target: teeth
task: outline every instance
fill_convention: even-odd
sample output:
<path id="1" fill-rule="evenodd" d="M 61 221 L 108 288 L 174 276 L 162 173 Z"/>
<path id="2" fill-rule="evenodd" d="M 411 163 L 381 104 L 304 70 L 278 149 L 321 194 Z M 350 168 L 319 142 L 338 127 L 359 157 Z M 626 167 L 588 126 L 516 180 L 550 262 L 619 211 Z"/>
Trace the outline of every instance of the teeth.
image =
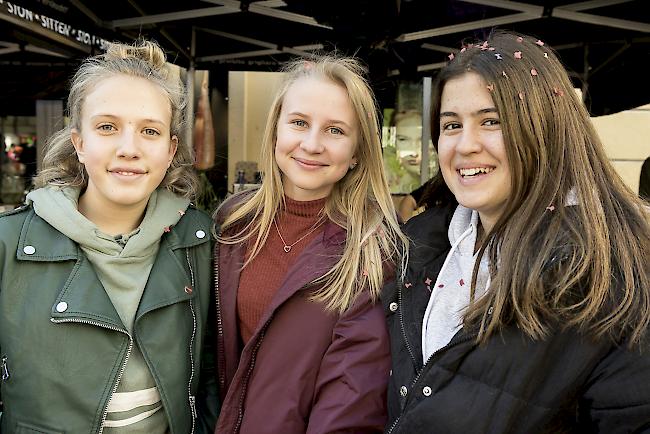
<path id="1" fill-rule="evenodd" d="M 473 176 L 479 173 L 489 173 L 495 169 L 493 168 L 482 167 L 478 167 L 476 168 L 471 168 L 459 169 L 460 175 L 463 176 Z"/>

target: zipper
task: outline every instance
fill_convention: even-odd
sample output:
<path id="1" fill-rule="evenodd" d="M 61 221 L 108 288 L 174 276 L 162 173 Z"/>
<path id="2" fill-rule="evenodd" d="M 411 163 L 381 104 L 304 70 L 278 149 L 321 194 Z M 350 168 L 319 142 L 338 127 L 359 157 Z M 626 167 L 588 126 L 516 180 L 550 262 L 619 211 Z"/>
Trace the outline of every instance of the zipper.
<path id="1" fill-rule="evenodd" d="M 5 381 L 9 379 L 10 375 L 7 364 L 7 356 L 3 354 L 2 358 L 1 371 L 1 377 L 2 381 Z"/>
<path id="2" fill-rule="evenodd" d="M 239 402 L 238 413 L 238 417 L 236 425 L 233 433 L 238 433 L 242 423 L 244 413 L 243 409 L 247 386 L 251 375 L 254 369 L 256 360 L 256 356 L 263 339 L 265 335 L 265 333 L 273 318 L 273 314 L 264 325 L 260 332 L 260 334 L 255 346 L 252 352 L 251 359 L 245 378 L 243 380 L 241 393 Z"/>
<path id="3" fill-rule="evenodd" d="M 456 341 L 453 340 L 443 347 L 437 350 L 429 356 L 422 368 L 418 372 L 410 384 L 407 392 L 410 394 L 416 384 L 434 357 L 449 348 L 473 339 L 479 334 L 477 333 L 472 333 Z M 401 280 L 398 280 L 398 294 L 400 317 L 400 324 L 403 337 L 409 353 L 416 364 L 417 361 L 407 339 L 406 334 L 402 311 L 402 291 Z M 386 432 L 385 434 L 390 434 L 396 427 L 402 415 L 400 415 Z M 403 408 L 399 409 L 401 414 L 407 403 L 405 400 Z M 404 398 L 408 401 L 408 395 Z"/>
<path id="4" fill-rule="evenodd" d="M 436 351 L 430 355 L 423 367 L 419 370 L 416 376 L 412 381 L 409 386 L 408 393 L 410 394 L 416 384 L 421 376 L 429 365 L 433 358 L 440 353 L 452 347 L 462 343 L 466 342 L 475 338 L 479 333 L 473 333 L 464 337 L 454 342 L 451 342 Z M 390 434 L 394 429 L 397 425 L 401 417 L 400 415 L 393 423 L 389 429 L 385 434 Z M 402 409 L 406 407 L 407 401 Z M 408 399 L 408 394 L 404 399 Z"/>
<path id="5" fill-rule="evenodd" d="M 238 410 L 238 419 L 233 433 L 238 434 L 243 418 L 243 412 L 244 400 L 247 393 L 247 385 L 256 363 L 256 356 L 260 347 L 268 327 L 274 318 L 273 312 L 269 318 L 263 326 L 259 333 L 259 337 L 252 351 L 251 360 L 246 375 L 243 380 Z M 308 284 L 300 287 L 296 293 L 301 291 L 309 286 Z"/>
<path id="6" fill-rule="evenodd" d="M 104 407 L 100 427 L 98 434 L 102 434 L 104 427 L 104 423 L 106 419 L 108 411 L 108 406 L 118 386 L 127 364 L 133 347 L 133 337 L 125 330 L 99 322 L 79 319 L 72 318 L 68 319 L 59 319 L 51 318 L 50 321 L 55 324 L 68 323 L 79 323 L 96 326 L 125 334 L 129 339 L 129 343 L 126 355 L 123 361 L 122 365 L 112 389 L 111 396 Z"/>
<path id="7" fill-rule="evenodd" d="M 402 279 L 397 279 L 398 291 L 398 296 L 399 316 L 401 332 L 408 351 L 414 363 L 417 363 L 417 361 L 406 334 L 403 318 L 403 313 L 402 304 L 403 300 L 402 293 Z"/>
<path id="8" fill-rule="evenodd" d="M 219 244 L 215 242 L 214 279 L 214 283 L 215 303 L 217 322 L 217 343 L 223 347 L 224 343 L 223 323 L 221 311 L 219 284 Z M 221 392 L 225 390 L 225 353 L 217 346 L 216 350 L 218 359 L 217 363 L 219 384 Z M 216 238 L 219 239 L 221 235 L 221 230 Z"/>
<path id="9" fill-rule="evenodd" d="M 188 386 L 188 398 L 191 412 L 192 424 L 191 434 L 194 434 L 195 426 L 195 421 L 197 417 L 196 404 L 195 396 L 192 395 L 192 384 L 195 372 L 194 365 L 193 350 L 196 333 L 196 316 L 193 299 L 189 299 L 189 305 L 193 320 L 193 327 L 189 347 L 189 351 L 191 370 Z M 189 255 L 189 249 L 186 248 L 186 258 L 190 273 L 192 288 L 195 288 L 195 281 L 194 274 Z"/>

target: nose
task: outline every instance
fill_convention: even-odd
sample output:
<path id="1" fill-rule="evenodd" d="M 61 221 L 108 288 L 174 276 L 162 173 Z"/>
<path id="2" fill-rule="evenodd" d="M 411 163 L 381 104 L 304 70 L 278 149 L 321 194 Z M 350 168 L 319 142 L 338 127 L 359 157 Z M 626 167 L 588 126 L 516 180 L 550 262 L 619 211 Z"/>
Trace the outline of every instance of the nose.
<path id="1" fill-rule="evenodd" d="M 119 141 L 117 152 L 118 157 L 125 158 L 138 158 L 140 155 L 140 151 L 138 141 L 138 136 L 137 132 L 130 128 L 126 128 L 123 132 L 118 139 Z"/>
<path id="2" fill-rule="evenodd" d="M 473 128 L 464 127 L 456 147 L 457 152 L 461 154 L 470 154 L 479 152 L 482 148 L 480 138 L 480 136 L 477 131 Z"/>
<path id="3" fill-rule="evenodd" d="M 300 148 L 306 152 L 311 154 L 315 154 L 322 153 L 324 149 L 319 132 L 315 129 L 313 129 L 308 132 L 306 132 L 302 139 L 300 144 Z"/>

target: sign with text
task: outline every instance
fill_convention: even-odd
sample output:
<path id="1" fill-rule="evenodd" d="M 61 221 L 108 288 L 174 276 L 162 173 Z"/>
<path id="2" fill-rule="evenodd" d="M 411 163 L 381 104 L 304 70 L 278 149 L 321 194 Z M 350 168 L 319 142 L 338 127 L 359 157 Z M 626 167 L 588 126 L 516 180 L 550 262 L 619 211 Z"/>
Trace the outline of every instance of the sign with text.
<path id="1" fill-rule="evenodd" d="M 94 34 L 76 27 L 67 23 L 12 2 L 0 0 L 0 13 L 27 23 L 32 23 L 41 26 L 43 29 L 48 30 L 56 34 L 85 45 L 103 50 L 105 50 L 110 42 Z"/>

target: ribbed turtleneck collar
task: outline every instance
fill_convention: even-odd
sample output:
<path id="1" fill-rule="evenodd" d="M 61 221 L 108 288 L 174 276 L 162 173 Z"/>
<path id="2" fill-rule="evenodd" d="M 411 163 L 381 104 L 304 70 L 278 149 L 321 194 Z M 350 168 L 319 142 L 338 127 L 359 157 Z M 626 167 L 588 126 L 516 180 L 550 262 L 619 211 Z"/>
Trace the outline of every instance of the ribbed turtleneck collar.
<path id="1" fill-rule="evenodd" d="M 301 217 L 311 217 L 316 218 L 324 207 L 327 200 L 327 197 L 320 199 L 308 201 L 298 201 L 285 196 L 285 213 L 292 216 Z"/>

